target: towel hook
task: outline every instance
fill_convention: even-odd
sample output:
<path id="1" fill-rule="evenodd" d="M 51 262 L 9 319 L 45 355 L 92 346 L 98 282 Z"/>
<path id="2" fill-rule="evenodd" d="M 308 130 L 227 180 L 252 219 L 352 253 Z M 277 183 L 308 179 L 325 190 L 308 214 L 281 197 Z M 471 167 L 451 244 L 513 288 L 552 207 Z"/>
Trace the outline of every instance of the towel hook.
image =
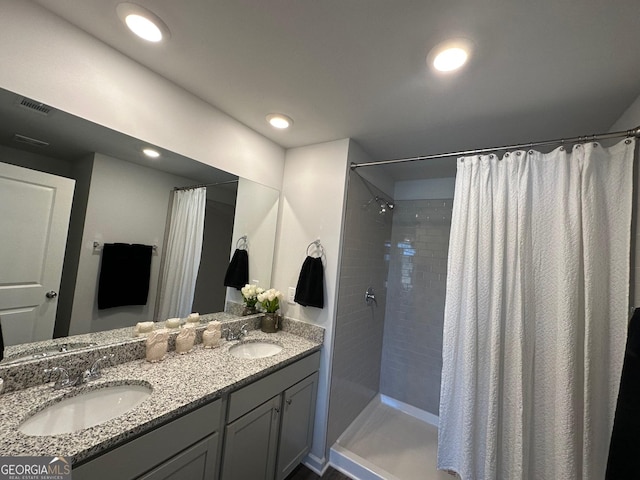
<path id="1" fill-rule="evenodd" d="M 310 243 L 307 248 L 306 251 L 307 256 L 311 256 L 310 247 L 315 246 L 316 253 L 318 253 L 318 256 L 321 257 L 325 256 L 325 252 L 323 247 L 320 241 L 320 239 L 316 239 L 316 240 Z"/>

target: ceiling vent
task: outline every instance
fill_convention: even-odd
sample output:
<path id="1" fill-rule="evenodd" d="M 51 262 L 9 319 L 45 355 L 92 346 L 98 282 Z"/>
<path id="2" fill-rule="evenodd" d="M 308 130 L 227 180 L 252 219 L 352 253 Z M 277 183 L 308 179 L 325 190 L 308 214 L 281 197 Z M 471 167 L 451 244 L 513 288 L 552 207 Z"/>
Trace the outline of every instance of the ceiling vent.
<path id="1" fill-rule="evenodd" d="M 53 108 L 47 105 L 25 97 L 21 97 L 18 102 L 18 105 L 31 111 L 38 113 L 42 115 L 48 115 L 52 112 Z"/>
<path id="2" fill-rule="evenodd" d="M 27 144 L 32 146 L 41 147 L 46 147 L 50 144 L 49 143 L 41 140 L 36 139 L 19 134 L 15 133 L 17 134 L 14 134 L 14 141 L 21 143 Z"/>

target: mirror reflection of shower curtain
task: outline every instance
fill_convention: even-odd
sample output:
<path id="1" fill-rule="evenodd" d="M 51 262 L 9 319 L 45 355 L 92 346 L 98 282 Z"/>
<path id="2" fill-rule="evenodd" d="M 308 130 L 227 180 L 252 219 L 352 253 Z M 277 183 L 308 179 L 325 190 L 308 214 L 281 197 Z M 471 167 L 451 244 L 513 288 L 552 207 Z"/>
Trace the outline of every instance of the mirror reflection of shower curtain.
<path id="1" fill-rule="evenodd" d="M 206 200 L 206 187 L 175 191 L 173 201 L 163 269 L 161 276 L 161 288 L 158 311 L 156 313 L 156 320 L 161 321 L 174 317 L 185 317 L 191 312 L 201 255 L 203 238 Z"/>
<path id="2" fill-rule="evenodd" d="M 463 479 L 505 480 L 600 480 L 604 477 L 624 350 L 628 316 L 634 139 L 628 139 L 609 148 L 593 143 L 575 146 L 571 153 L 561 146 L 549 154 L 521 151 L 498 157 L 482 155 L 458 160 L 449 256 L 443 342 L 443 363 L 438 442 L 438 468 L 456 471 Z"/>

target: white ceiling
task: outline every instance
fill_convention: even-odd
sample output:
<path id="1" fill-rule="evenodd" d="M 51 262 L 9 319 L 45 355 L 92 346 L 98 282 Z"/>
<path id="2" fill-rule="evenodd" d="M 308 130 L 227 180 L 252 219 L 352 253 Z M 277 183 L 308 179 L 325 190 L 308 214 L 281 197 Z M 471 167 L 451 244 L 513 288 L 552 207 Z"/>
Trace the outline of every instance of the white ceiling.
<path id="1" fill-rule="evenodd" d="M 137 1 L 163 19 L 171 31 L 171 40 L 159 45 L 144 43 L 125 30 L 115 11 L 119 0 L 35 0 L 43 6 L 286 148 L 351 137 L 375 160 L 605 132 L 640 93 L 640 1 L 636 0 L 266 0 L 141 0 Z M 429 50 L 441 40 L 460 35 L 473 40 L 476 50 L 469 67 L 456 75 L 438 76 L 424 62 Z M 273 130 L 264 120 L 269 112 L 282 112 L 294 118 L 296 124 L 287 132 Z M 394 168 L 391 174 L 398 179 L 414 177 L 415 167 Z M 434 162 L 432 176 L 452 174 L 451 163 L 441 162 L 443 170 Z"/>

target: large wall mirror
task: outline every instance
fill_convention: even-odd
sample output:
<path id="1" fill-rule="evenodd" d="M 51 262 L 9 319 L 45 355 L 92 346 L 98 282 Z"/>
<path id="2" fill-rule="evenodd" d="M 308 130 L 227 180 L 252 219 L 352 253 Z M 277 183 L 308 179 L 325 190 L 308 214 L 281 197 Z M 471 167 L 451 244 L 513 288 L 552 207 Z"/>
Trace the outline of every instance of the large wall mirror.
<path id="1" fill-rule="evenodd" d="M 279 191 L 170 152 L 159 150 L 160 158 L 148 158 L 142 153 L 145 143 L 58 110 L 47 108 L 9 91 L 0 90 L 0 242 L 0 320 L 6 346 L 131 326 L 143 321 L 165 320 L 156 316 L 159 281 L 174 188 L 208 184 L 202 254 L 192 311 L 203 313 L 224 311 L 226 301 L 241 301 L 240 292 L 224 286 L 224 277 L 231 255 L 238 245 L 249 249 L 249 279 L 267 288 L 270 284 L 278 206 Z M 153 247 L 147 304 L 98 309 L 97 302 L 99 277 L 103 245 L 112 243 L 141 244 Z M 66 216 L 56 211 L 68 204 Z M 62 250 L 55 248 L 55 241 L 63 242 Z M 50 272 L 48 267 L 60 264 Z"/>

